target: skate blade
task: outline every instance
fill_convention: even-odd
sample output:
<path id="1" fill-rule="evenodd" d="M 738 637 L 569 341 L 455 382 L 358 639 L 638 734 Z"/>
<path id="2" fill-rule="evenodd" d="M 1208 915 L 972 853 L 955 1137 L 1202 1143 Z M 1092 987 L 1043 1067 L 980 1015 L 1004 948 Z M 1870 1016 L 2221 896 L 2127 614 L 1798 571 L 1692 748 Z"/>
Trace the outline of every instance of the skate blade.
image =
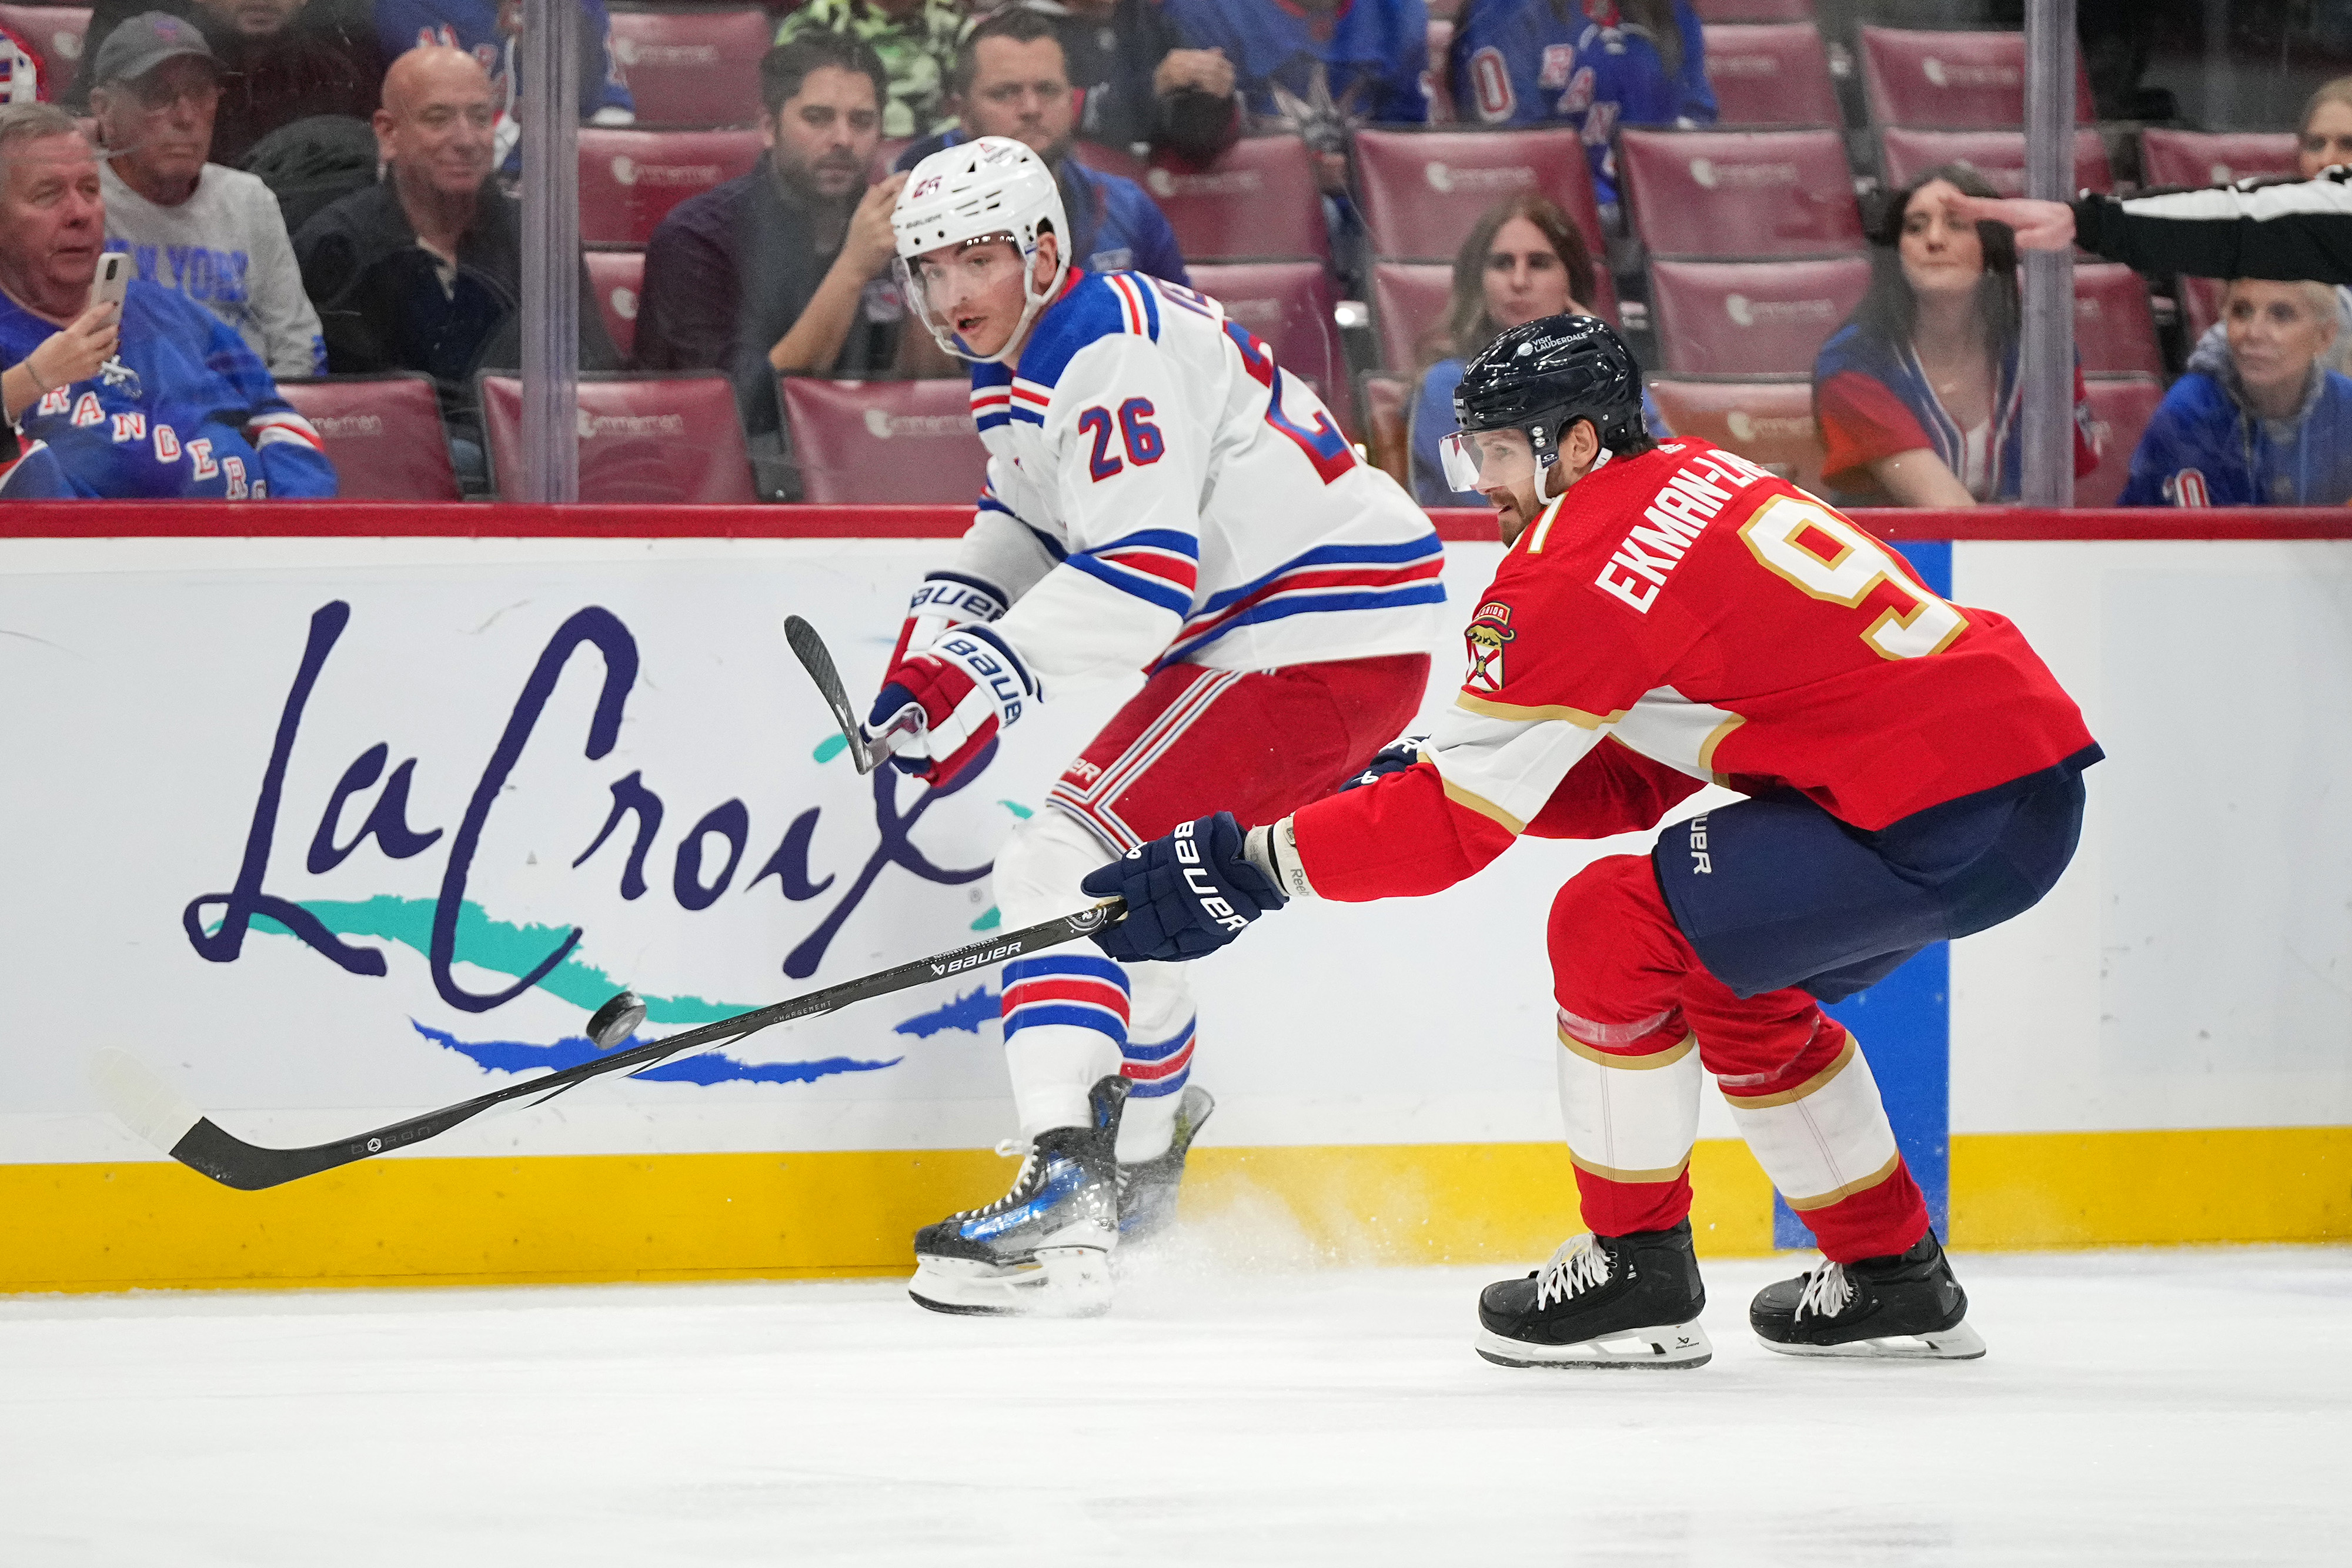
<path id="1" fill-rule="evenodd" d="M 1473 1343 L 1477 1354 L 1493 1364 L 1517 1368 L 1616 1368 L 1686 1369 L 1703 1365 L 1712 1359 L 1712 1344 L 1700 1324 L 1695 1321 L 1684 1324 L 1633 1329 L 1571 1344 L 1544 1345 L 1511 1339 L 1482 1327 Z"/>
<path id="2" fill-rule="evenodd" d="M 913 1301 L 929 1310 L 948 1314 L 1082 1318 L 1101 1316 L 1112 1303 L 1112 1283 L 1107 1251 L 1093 1248 L 1039 1248 L 1031 1263 L 1008 1266 L 977 1260 L 923 1257 L 908 1288 Z"/>
<path id="3" fill-rule="evenodd" d="M 1860 1340 L 1832 1345 L 1779 1343 L 1758 1335 L 1759 1343 L 1770 1351 L 1793 1356 L 1824 1358 L 1905 1360 L 1970 1360 L 1984 1357 L 1987 1347 L 1977 1333 L 1963 1321 L 1948 1329 L 1916 1335 L 1898 1335 Z"/>

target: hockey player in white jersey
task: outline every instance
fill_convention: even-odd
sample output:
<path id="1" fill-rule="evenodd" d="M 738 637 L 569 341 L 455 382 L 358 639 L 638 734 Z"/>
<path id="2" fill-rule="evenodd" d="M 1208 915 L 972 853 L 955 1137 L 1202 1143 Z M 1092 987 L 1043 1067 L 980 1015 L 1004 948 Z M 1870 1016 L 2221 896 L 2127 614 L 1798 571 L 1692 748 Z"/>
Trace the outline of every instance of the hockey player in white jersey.
<path id="1" fill-rule="evenodd" d="M 868 729 L 894 737 L 898 764 L 939 787 L 981 761 L 999 735 L 1051 692 L 1143 669 L 1147 683 L 1062 775 L 1044 810 L 1017 828 L 994 862 L 994 894 L 1008 925 L 1019 926 L 1082 906 L 1081 878 L 1131 848 L 1219 807 L 1267 821 L 1336 788 L 1406 726 L 1422 700 L 1439 604 L 1442 549 L 1429 520 L 1388 476 L 1359 461 L 1324 405 L 1211 298 L 1141 274 L 1074 271 L 1063 253 L 1068 221 L 1051 172 L 1020 142 L 988 137 L 931 155 L 911 171 L 894 210 L 903 286 L 937 340 L 972 366 L 971 408 L 991 461 L 973 524 L 951 561 L 919 589 Z M 1196 1028 L 1187 970 L 1064 950 L 1007 965 L 1003 979 L 1003 1035 L 1025 1160 L 1005 1197 L 919 1231 L 915 1301 L 944 1312 L 1100 1312 L 1109 1305 L 1108 1252 L 1170 1217 L 1186 1148 L 1211 1103 L 1189 1081 Z"/>

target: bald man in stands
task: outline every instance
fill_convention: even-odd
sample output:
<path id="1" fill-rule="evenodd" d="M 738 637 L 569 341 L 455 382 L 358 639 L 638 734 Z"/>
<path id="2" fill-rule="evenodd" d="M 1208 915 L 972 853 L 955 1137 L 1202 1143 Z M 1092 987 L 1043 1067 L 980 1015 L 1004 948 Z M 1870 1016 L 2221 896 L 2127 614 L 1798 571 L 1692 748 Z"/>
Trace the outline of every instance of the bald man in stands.
<path id="1" fill-rule="evenodd" d="M 519 204 L 494 177 L 493 128 L 498 106 L 488 78 L 472 55 L 451 47 L 425 46 L 398 57 L 386 74 L 373 122 L 383 174 L 375 186 L 343 198 L 314 215 L 293 238 L 306 288 L 319 309 L 331 372 L 369 373 L 406 369 L 429 373 L 437 383 L 460 476 L 478 488 L 486 473 L 472 382 L 481 371 L 513 371 L 520 363 L 521 226 Z M 620 361 L 596 309 L 580 311 L 580 361 L 583 370 L 616 370 Z M 582 300 L 593 298 L 583 272 Z"/>

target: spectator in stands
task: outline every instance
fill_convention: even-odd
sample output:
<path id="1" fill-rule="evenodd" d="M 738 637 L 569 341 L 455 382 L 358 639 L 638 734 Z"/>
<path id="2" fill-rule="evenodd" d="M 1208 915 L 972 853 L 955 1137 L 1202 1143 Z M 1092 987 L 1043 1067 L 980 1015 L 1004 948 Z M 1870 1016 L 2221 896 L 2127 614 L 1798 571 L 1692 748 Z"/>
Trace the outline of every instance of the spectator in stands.
<path id="1" fill-rule="evenodd" d="M 437 44 L 471 53 L 489 77 L 498 110 L 494 127 L 494 157 L 498 167 L 510 174 L 520 172 L 519 75 L 515 55 L 523 32 L 523 0 L 373 0 L 374 23 L 380 46 L 388 60 L 415 47 Z M 603 0 L 578 0 L 581 9 L 579 49 L 580 117 L 597 125 L 625 125 L 635 122 L 635 103 L 612 44 L 609 13 Z"/>
<path id="2" fill-rule="evenodd" d="M 761 437 L 780 428 L 774 378 L 781 372 L 856 378 L 886 373 L 894 367 L 903 336 L 904 306 L 888 267 L 897 249 L 889 215 L 903 175 L 866 185 L 879 142 L 887 79 L 881 61 L 869 45 L 845 34 L 809 33 L 771 49 L 761 63 L 767 151 L 751 172 L 688 199 L 665 217 L 650 242 L 635 326 L 635 359 L 647 371 L 720 369 L 731 379 L 748 434 Z"/>
<path id="3" fill-rule="evenodd" d="M 1564 124 L 1577 128 L 1590 158 L 1598 201 L 1607 209 L 1618 201 L 1612 137 L 1618 125 L 1710 124 L 1717 119 L 1717 104 L 1706 73 L 1703 28 L 1688 0 L 1469 0 L 1451 47 L 1450 78 L 1458 110 L 1486 124 Z"/>
<path id="4" fill-rule="evenodd" d="M 53 85 L 43 78 L 39 57 L 32 48 L 30 43 L 4 23 L 0 23 L 0 103 L 47 101 Z"/>
<path id="5" fill-rule="evenodd" d="M 122 306 L 91 301 L 106 225 L 98 159 L 70 115 L 57 106 L 36 103 L 0 107 L 0 414 L 21 430 L 26 451 L 46 446 L 75 495 L 96 497 L 236 499 L 333 496 L 336 477 L 315 431 L 280 398 L 266 369 L 232 329 L 171 288 L 133 279 Z"/>
<path id="6" fill-rule="evenodd" d="M 472 379 L 479 371 L 516 369 L 520 358 L 521 227 L 519 208 L 493 175 L 495 99 L 487 73 L 473 55 L 435 45 L 403 54 L 386 75 L 374 124 L 384 178 L 319 212 L 293 238 L 304 282 L 322 318 L 330 370 L 341 374 L 415 370 L 436 378 L 460 477 L 478 484 L 486 475 Z M 579 311 L 579 361 L 583 370 L 614 370 L 619 361 L 596 309 Z M 583 271 L 582 299 L 593 298 Z"/>
<path id="7" fill-rule="evenodd" d="M 1244 102 L 1258 127 L 1300 133 L 1320 159 L 1326 191 L 1337 193 L 1345 188 L 1347 136 L 1355 126 L 1368 122 L 1419 123 L 1428 117 L 1423 78 L 1428 65 L 1428 16 L 1423 0 L 1165 0 L 1162 8 L 1186 42 L 1197 49 L 1219 51 L 1233 65 Z"/>
<path id="8" fill-rule="evenodd" d="M 1423 506 L 1485 506 L 1486 498 L 1475 492 L 1453 492 L 1444 482 L 1438 447 L 1457 426 L 1452 400 L 1466 362 L 1507 329 L 1556 314 L 1593 314 L 1586 303 L 1596 296 L 1597 275 L 1586 240 L 1559 205 L 1540 193 L 1528 193 L 1506 200 L 1486 213 L 1464 241 L 1454 265 L 1452 294 L 1444 319 L 1423 349 L 1433 358 L 1421 373 L 1409 419 L 1412 487 Z M 1672 434 L 1646 390 L 1643 395 L 1644 421 L 1653 437 L 1662 439 Z"/>
<path id="9" fill-rule="evenodd" d="M 999 11 L 977 26 L 960 47 L 950 76 L 950 93 L 962 110 L 958 128 L 912 144 L 901 152 L 895 167 L 910 171 L 922 158 L 961 141 L 991 134 L 1024 141 L 1054 171 L 1073 231 L 1068 240 L 1076 265 L 1096 271 L 1138 270 L 1189 286 L 1190 277 L 1171 226 L 1150 196 L 1134 181 L 1092 169 L 1071 156 L 1077 111 L 1061 44 L 1052 22 L 1031 9 Z"/>
<path id="10" fill-rule="evenodd" d="M 2135 452 L 2121 504 L 2127 506 L 2336 506 L 2352 499 L 2352 380 L 2327 368 L 2325 359 L 2338 333 L 2336 291 L 2323 283 L 2240 279 L 2229 287 L 2219 343 L 2201 341 L 2185 373 L 2168 392 Z"/>
<path id="11" fill-rule="evenodd" d="M 1013 0 L 994 9 L 1029 9 L 1051 21 L 1061 44 L 1070 82 L 1079 98 L 1076 134 L 1086 140 L 1126 149 L 1147 142 L 1200 162 L 1211 162 L 1238 137 L 1241 126 L 1233 65 L 1218 48 L 1186 48 L 1158 0 Z"/>
<path id="12" fill-rule="evenodd" d="M 93 66 L 91 101 L 106 157 L 100 174 L 110 247 L 131 254 L 140 279 L 174 288 L 233 328 L 276 377 L 316 375 L 325 369 L 319 319 L 305 291 L 278 202 L 257 177 L 207 162 L 213 116 L 220 96 L 219 68 L 203 36 L 192 24 L 164 13 L 149 11 L 114 28 Z"/>
<path id="13" fill-rule="evenodd" d="M 2329 167 L 2352 164 L 2352 77 L 2341 77 L 2325 83 L 2309 99 L 2298 125 L 2298 170 L 2305 180 L 2314 179 Z M 2336 287 L 2336 329 L 2323 359 L 2326 369 L 2352 374 L 2352 287 Z M 2210 360 L 2227 353 L 2226 322 L 2216 322 L 2202 335 L 2191 359 L 2201 354 Z"/>
<path id="14" fill-rule="evenodd" d="M 223 72 L 223 94 L 215 116 L 210 156 L 222 166 L 238 166 L 252 145 L 273 130 L 307 117 L 330 114 L 366 119 L 375 105 L 384 66 L 371 16 L 372 0 L 97 0 L 81 58 L 94 62 L 114 27 L 138 13 L 157 9 L 194 22 L 204 32 Z M 95 78 L 85 66 L 63 101 L 77 112 L 87 112 Z"/>
<path id="15" fill-rule="evenodd" d="M 1822 348 L 1814 371 L 1814 409 L 1827 450 L 1824 480 L 1845 504 L 1958 507 L 2017 499 L 2021 480 L 2019 366 L 2020 302 L 2014 235 L 2001 223 L 1955 223 L 1943 207 L 1946 193 L 1988 197 L 1993 188 L 1974 168 L 1958 162 L 1932 171 L 1895 194 L 1871 228 L 1873 280 L 1860 306 Z M 2098 463 L 2092 416 L 2079 373 L 2076 378 L 2076 475 L 2087 475 Z"/>
<path id="16" fill-rule="evenodd" d="M 954 0 L 813 0 L 782 20 L 774 40 L 780 45 L 815 33 L 844 33 L 869 45 L 882 63 L 887 83 L 880 135 L 895 139 L 927 136 L 950 126 L 954 118 L 946 102 L 946 85 L 966 18 Z"/>

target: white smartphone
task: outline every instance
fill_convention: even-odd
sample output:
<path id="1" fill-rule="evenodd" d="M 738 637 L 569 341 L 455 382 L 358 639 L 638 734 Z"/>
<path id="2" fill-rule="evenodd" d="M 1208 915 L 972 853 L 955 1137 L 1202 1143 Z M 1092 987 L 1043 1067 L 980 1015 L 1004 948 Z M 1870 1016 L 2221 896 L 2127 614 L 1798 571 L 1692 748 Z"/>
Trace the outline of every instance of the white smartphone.
<path id="1" fill-rule="evenodd" d="M 131 256 L 125 252 L 109 251 L 101 254 L 91 298 L 92 305 L 111 301 L 119 307 L 124 302 L 132 269 Z"/>

